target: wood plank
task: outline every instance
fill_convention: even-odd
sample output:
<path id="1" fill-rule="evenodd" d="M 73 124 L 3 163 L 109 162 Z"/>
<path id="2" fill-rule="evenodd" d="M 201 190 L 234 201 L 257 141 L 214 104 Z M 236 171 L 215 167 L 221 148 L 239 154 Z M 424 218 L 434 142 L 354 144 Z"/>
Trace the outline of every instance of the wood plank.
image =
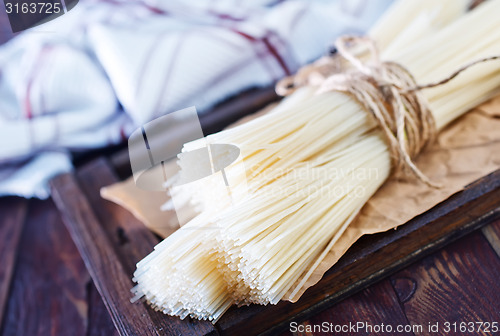
<path id="1" fill-rule="evenodd" d="M 0 268 L 0 329 L 1 327 L 6 305 L 13 273 L 21 235 L 26 214 L 27 202 L 25 199 L 10 197 L 1 198 L 0 205 L 0 265 L 2 265 Z"/>
<path id="2" fill-rule="evenodd" d="M 388 331 L 390 327 L 393 332 L 400 325 L 407 325 L 408 321 L 401 307 L 397 296 L 389 280 L 385 279 L 369 287 L 324 311 L 310 318 L 305 323 L 311 326 L 321 326 L 326 322 L 328 326 L 330 334 L 352 335 L 354 336 L 371 335 L 375 334 L 370 327 L 379 326 L 384 325 L 384 330 Z M 357 322 L 362 322 L 366 325 L 358 327 Z M 288 332 L 283 335 L 290 335 L 294 333 Z M 405 335 L 414 335 L 410 332 Z M 345 329 L 335 329 L 336 327 Z"/>
<path id="3" fill-rule="evenodd" d="M 4 322 L 3 335 L 86 335 L 87 314 L 86 287 L 89 277 L 84 265 L 78 253 L 61 220 L 58 212 L 52 201 L 30 200 L 24 229 L 21 236 L 17 261 Z"/>
<path id="4" fill-rule="evenodd" d="M 160 240 L 130 213 L 122 207 L 103 199 L 100 195 L 100 189 L 105 186 L 115 183 L 119 181 L 116 175 L 110 167 L 108 161 L 104 158 L 100 158 L 80 168 L 76 173 L 77 179 L 85 196 L 107 234 L 118 255 L 121 259 L 125 269 L 131 275 L 135 270 L 135 264 L 151 252 L 153 248 Z"/>
<path id="5" fill-rule="evenodd" d="M 444 322 L 489 322 L 498 321 L 500 310 L 500 285 L 498 281 L 500 277 L 500 260 L 479 231 L 473 233 L 437 252 L 425 258 L 421 261 L 393 275 L 390 279 L 394 284 L 404 308 L 409 321 L 414 324 L 421 324 L 425 326 L 424 331 L 417 335 L 428 335 L 433 333 L 428 331 L 428 323 L 434 324 L 438 322 L 440 326 L 439 334 L 448 334 L 444 328 Z M 481 334 L 488 335 L 495 334 L 490 327 L 490 332 L 471 331 L 469 334 L 477 335 Z M 468 333 L 453 330 L 450 334 L 466 334 Z"/>
<path id="6" fill-rule="evenodd" d="M 132 306 L 129 301 L 130 297 L 129 290 L 132 285 L 123 268 L 105 233 L 76 182 L 74 176 L 70 174 L 63 174 L 52 180 L 52 195 L 62 215 L 68 229 L 93 279 L 95 284 L 105 303 L 112 317 L 115 326 L 122 335 L 160 335 L 156 327 L 149 318 L 145 308 L 140 305 Z"/>
<path id="7" fill-rule="evenodd" d="M 285 329 L 291 320 L 302 320 L 387 276 L 429 253 L 434 251 L 476 229 L 500 217 L 500 170 L 477 181 L 427 212 L 415 218 L 396 230 L 361 238 L 324 276 L 318 284 L 309 289 L 297 303 L 281 302 L 274 306 L 265 307 L 254 305 L 237 309 L 232 308 L 222 317 L 218 324 L 222 333 L 230 335 L 248 332 L 248 326 L 252 326 L 252 334 L 272 334 Z"/>
<path id="8" fill-rule="evenodd" d="M 102 300 L 100 295 L 97 290 L 93 282 L 90 280 L 87 285 L 88 314 L 88 318 L 87 335 L 92 336 L 118 336 L 119 334 L 117 330 L 114 326 L 112 321 Z"/>
<path id="9" fill-rule="evenodd" d="M 152 251 L 155 245 L 161 240 L 157 237 L 129 212 L 122 207 L 101 198 L 100 193 L 101 188 L 117 182 L 118 178 L 110 166 L 109 162 L 105 158 L 100 158 L 82 167 L 77 173 L 78 180 L 87 199 L 96 213 L 98 219 L 107 232 L 115 249 L 131 279 L 132 277 L 136 263 Z M 147 306 L 147 308 L 153 322 L 164 325 L 164 331 L 167 326 L 182 329 L 185 323 L 175 317 L 167 316 L 162 313 L 154 311 Z M 210 322 L 202 321 L 191 321 L 191 323 L 199 324 L 198 333 L 216 333 L 215 329 Z"/>
<path id="10" fill-rule="evenodd" d="M 488 241 L 491 246 L 495 251 L 498 256 L 500 257 L 500 220 L 495 222 L 482 228 L 482 232 L 485 237 Z"/>
<path id="11" fill-rule="evenodd" d="M 96 216 L 89 202 L 72 174 L 64 174 L 52 180 L 52 195 L 79 250 L 81 255 L 108 310 L 116 327 L 121 335 L 130 335 L 201 334 L 215 333 L 215 329 L 209 324 L 198 321 L 187 320 L 183 321 L 154 312 L 144 304 L 131 304 L 129 300 L 131 299 L 130 289 L 133 285 L 131 281 L 131 275 L 122 263 L 125 258 L 120 258 L 103 225 Z M 104 221 L 110 220 L 106 217 Z"/>
<path id="12" fill-rule="evenodd" d="M 85 195 L 91 206 L 94 210 L 98 219 L 106 231 L 114 248 L 122 262 L 123 266 L 130 278 L 135 270 L 135 264 L 152 251 L 154 247 L 160 240 L 128 211 L 121 207 L 100 197 L 100 188 L 117 182 L 118 178 L 110 166 L 109 162 L 105 158 L 101 158 L 81 167 L 77 173 L 77 178 Z M 176 317 L 168 316 L 162 313 L 154 311 L 146 306 L 153 322 L 163 326 L 163 330 L 184 330 L 187 321 L 182 321 Z M 188 320 L 190 324 L 197 325 L 196 332 L 200 334 L 217 333 L 211 322 Z"/>

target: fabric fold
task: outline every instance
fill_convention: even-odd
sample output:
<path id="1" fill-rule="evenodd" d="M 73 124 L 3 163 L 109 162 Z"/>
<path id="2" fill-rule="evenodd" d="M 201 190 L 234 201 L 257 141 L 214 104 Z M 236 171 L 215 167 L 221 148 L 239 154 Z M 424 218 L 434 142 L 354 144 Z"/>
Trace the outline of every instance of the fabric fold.
<path id="1" fill-rule="evenodd" d="M 249 88 L 272 85 L 277 80 L 296 71 L 300 66 L 320 56 L 339 33 L 363 33 L 391 1 L 334 1 L 308 0 L 274 1 L 268 0 L 235 2 L 226 0 L 181 2 L 173 0 L 139 1 L 104 0 L 100 1 L 82 1 L 71 11 L 55 20 L 25 31 L 0 48 L 0 170 L 12 169 L 14 163 L 21 169 L 29 165 L 42 153 L 76 151 L 102 147 L 122 142 L 139 126 L 162 115 L 195 105 L 199 113 L 204 113 L 216 103 Z M 0 195 L 15 194 L 26 196 L 48 195 L 48 189 L 43 193 L 34 192 L 34 186 L 41 184 L 28 176 L 21 180 L 9 175 L 9 188 L 2 187 L 6 183 L 0 183 Z M 57 172 L 68 170 L 56 160 L 44 167 L 38 166 L 37 176 L 45 176 L 45 182 Z"/>

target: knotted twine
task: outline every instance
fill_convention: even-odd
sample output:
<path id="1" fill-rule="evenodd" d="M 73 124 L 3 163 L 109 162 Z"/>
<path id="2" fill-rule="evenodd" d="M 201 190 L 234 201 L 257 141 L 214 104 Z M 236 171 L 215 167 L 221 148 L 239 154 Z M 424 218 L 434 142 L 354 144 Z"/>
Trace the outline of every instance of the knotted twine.
<path id="1" fill-rule="evenodd" d="M 280 95 L 285 96 L 290 94 L 300 87 L 310 85 L 319 87 L 316 93 L 319 94 L 330 91 L 340 91 L 350 95 L 368 112 L 373 116 L 385 136 L 391 156 L 393 172 L 401 172 L 410 173 L 429 186 L 436 188 L 440 187 L 419 170 L 413 160 L 425 147 L 435 139 L 437 131 L 434 117 L 421 90 L 445 84 L 463 71 L 476 64 L 500 58 L 500 56 L 487 57 L 464 65 L 449 76 L 438 82 L 425 85 L 418 85 L 415 79 L 405 67 L 395 62 L 381 61 L 378 50 L 374 41 L 368 37 L 342 36 L 336 40 L 335 45 L 339 57 L 324 57 L 315 62 L 300 69 L 296 75 L 285 78 L 276 85 L 276 92 Z M 352 50 L 364 47 L 369 53 L 369 58 L 364 63 Z"/>

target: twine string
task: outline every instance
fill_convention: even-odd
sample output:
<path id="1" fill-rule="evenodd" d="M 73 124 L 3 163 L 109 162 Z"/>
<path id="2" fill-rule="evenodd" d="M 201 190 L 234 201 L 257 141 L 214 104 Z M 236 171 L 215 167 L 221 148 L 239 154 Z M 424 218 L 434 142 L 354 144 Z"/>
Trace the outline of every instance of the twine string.
<path id="1" fill-rule="evenodd" d="M 278 83 L 276 89 L 277 93 L 284 96 L 291 94 L 300 87 L 312 85 L 318 87 L 316 94 L 332 91 L 340 91 L 350 95 L 368 112 L 373 116 L 385 136 L 391 156 L 393 171 L 414 175 L 417 179 L 434 188 L 442 187 L 431 181 L 416 165 L 413 160 L 426 146 L 434 140 L 437 134 L 436 123 L 427 101 L 421 91 L 425 89 L 439 86 L 445 84 L 467 69 L 477 64 L 496 59 L 500 59 L 500 55 L 479 59 L 464 65 L 447 77 L 437 82 L 419 86 L 412 75 L 405 67 L 398 63 L 381 61 L 378 49 L 374 41 L 368 37 L 342 36 L 336 40 L 335 44 L 339 57 L 324 57 L 315 62 L 300 69 L 296 75 L 288 77 Z M 360 47 L 369 52 L 368 60 L 364 61 L 357 56 Z"/>

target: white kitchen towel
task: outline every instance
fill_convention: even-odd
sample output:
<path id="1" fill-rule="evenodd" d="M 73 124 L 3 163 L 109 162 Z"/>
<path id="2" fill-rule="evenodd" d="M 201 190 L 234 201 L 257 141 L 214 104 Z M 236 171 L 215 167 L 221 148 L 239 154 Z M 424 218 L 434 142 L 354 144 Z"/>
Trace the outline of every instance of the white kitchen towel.
<path id="1" fill-rule="evenodd" d="M 24 32 L 0 48 L 0 195 L 17 195 L 44 198 L 48 197 L 48 179 L 71 168 L 68 151 L 84 150 L 123 142 L 134 129 L 158 116 L 194 105 L 201 114 L 218 102 L 245 89 L 270 85 L 279 79 L 296 71 L 298 67 L 324 54 L 335 37 L 344 33 L 363 33 L 387 6 L 390 0 L 292 0 L 288 1 L 254 0 L 155 0 L 133 1 L 106 0 L 102 1 L 82 1 L 70 12 L 52 21 Z"/>

